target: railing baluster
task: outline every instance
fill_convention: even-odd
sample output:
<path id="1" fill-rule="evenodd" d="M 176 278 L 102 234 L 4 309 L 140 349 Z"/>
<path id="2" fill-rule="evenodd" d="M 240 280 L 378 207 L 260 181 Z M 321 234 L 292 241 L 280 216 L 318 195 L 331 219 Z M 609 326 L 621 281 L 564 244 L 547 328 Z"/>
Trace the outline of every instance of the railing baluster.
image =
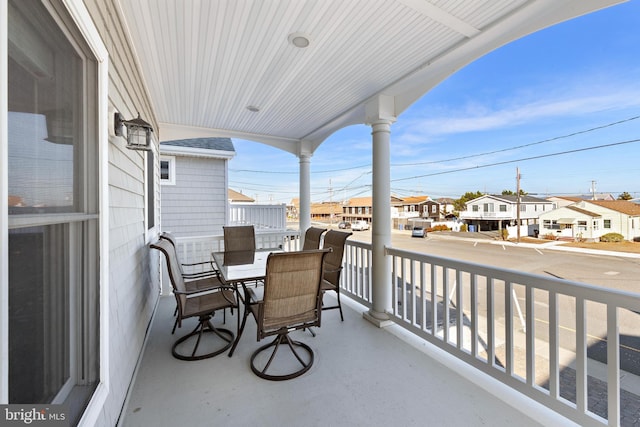
<path id="1" fill-rule="evenodd" d="M 437 271 L 437 267 L 434 262 L 431 265 L 431 332 L 434 337 L 437 333 L 437 315 L 438 317 L 437 308 L 437 288 L 438 280 Z"/>
<path id="2" fill-rule="evenodd" d="M 406 267 L 407 261 L 405 257 L 399 258 L 401 276 L 400 277 L 400 282 L 401 286 L 399 299 L 401 302 L 402 311 L 401 309 L 402 319 L 406 321 L 407 319 L 407 307 L 408 303 L 407 298 L 408 298 L 407 293 L 408 293 L 407 286 L 408 288 L 407 280 Z"/>
<path id="3" fill-rule="evenodd" d="M 398 257 L 392 255 L 391 260 L 392 279 L 394 282 L 392 289 L 392 311 L 394 315 L 399 316 L 398 307 L 398 293 L 397 288 L 398 290 L 397 281 L 400 279 L 397 273 L 398 269 L 397 267 L 398 261 Z"/>
<path id="4" fill-rule="evenodd" d="M 550 291 L 549 294 L 549 375 L 549 391 L 551 398 L 558 399 L 560 391 L 559 390 L 559 377 L 560 373 L 559 368 L 559 319 L 558 294 L 554 291 Z"/>
<path id="5" fill-rule="evenodd" d="M 454 288 L 456 293 L 456 320 L 457 342 L 457 349 L 463 349 L 464 347 L 463 337 L 464 327 L 464 319 L 462 281 L 462 272 L 460 269 L 456 269 L 455 273 L 456 275 L 456 280 L 454 284 Z"/>
<path id="6" fill-rule="evenodd" d="M 609 426 L 620 426 L 620 343 L 619 334 L 618 311 L 616 305 L 609 304 L 607 306 L 607 385 L 608 407 L 608 418 Z"/>
<path id="7" fill-rule="evenodd" d="M 478 307 L 478 303 L 477 274 L 470 274 L 470 294 L 471 316 L 471 353 L 475 359 L 478 357 L 478 343 L 479 339 L 478 334 L 479 334 L 478 327 L 479 320 Z"/>
<path id="8" fill-rule="evenodd" d="M 513 376 L 514 371 L 513 360 L 513 356 L 514 336 L 513 331 L 514 327 L 513 314 L 513 305 L 512 292 L 513 286 L 510 281 L 505 281 L 504 297 L 505 309 L 505 366 L 506 372 L 509 376 Z"/>
<path id="9" fill-rule="evenodd" d="M 421 318 L 421 327 L 422 331 L 426 331 L 427 317 L 427 309 L 426 288 L 427 278 L 426 267 L 427 269 L 426 263 L 420 261 L 420 296 Z"/>
<path id="10" fill-rule="evenodd" d="M 526 309 L 526 382 L 532 388 L 535 384 L 535 373 L 536 369 L 535 362 L 535 354 L 536 350 L 535 339 L 535 320 L 534 297 L 534 290 L 532 286 L 526 286 L 525 305 Z"/>
<path id="11" fill-rule="evenodd" d="M 587 363 L 586 365 L 587 353 L 586 326 L 586 301 L 581 297 L 576 297 L 576 381 L 576 400 L 577 410 L 582 414 L 586 412 L 588 399 L 587 392 Z"/>
<path id="12" fill-rule="evenodd" d="M 449 331 L 450 313 L 449 290 L 449 274 L 448 268 L 444 267 L 442 276 L 443 282 L 443 298 L 442 296 L 443 304 L 443 339 L 445 343 L 449 343 Z"/>
<path id="13" fill-rule="evenodd" d="M 495 282 L 493 277 L 486 277 L 487 283 L 487 324 L 487 361 L 490 366 L 495 367 L 495 325 L 494 321 L 495 317 Z"/>

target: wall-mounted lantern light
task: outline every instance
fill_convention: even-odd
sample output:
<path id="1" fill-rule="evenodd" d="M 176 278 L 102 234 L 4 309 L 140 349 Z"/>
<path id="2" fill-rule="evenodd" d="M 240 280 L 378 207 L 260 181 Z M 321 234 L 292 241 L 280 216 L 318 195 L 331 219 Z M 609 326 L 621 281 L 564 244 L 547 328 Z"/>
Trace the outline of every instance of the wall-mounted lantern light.
<path id="1" fill-rule="evenodd" d="M 141 118 L 139 113 L 137 119 L 124 120 L 122 115 L 116 111 L 114 119 L 115 136 L 125 136 L 123 132 L 123 127 L 127 128 L 126 138 L 127 140 L 127 148 L 134 150 L 138 150 L 151 151 L 151 134 L 153 130 L 152 126 Z"/>

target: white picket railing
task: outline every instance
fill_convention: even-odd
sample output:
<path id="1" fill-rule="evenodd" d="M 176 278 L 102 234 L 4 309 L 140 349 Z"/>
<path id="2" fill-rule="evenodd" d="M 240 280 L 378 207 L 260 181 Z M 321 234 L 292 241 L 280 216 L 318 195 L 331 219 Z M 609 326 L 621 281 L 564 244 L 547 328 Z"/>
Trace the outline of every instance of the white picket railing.
<path id="1" fill-rule="evenodd" d="M 393 282 L 391 318 L 397 324 L 509 386 L 582 425 L 621 425 L 621 395 L 629 392 L 621 388 L 620 336 L 637 334 L 640 312 L 640 296 L 636 294 L 433 256 L 394 248 L 386 248 L 391 261 Z M 371 308 L 372 264 L 371 244 L 347 240 L 341 279 L 341 293 Z M 189 255 L 209 257 L 211 252 L 222 250 L 222 236 L 203 236 L 179 239 L 179 251 L 183 259 L 198 260 Z M 281 245 L 287 250 L 299 250 L 299 232 L 293 231 L 276 233 L 256 233 L 257 247 L 276 247 Z M 594 362 L 589 356 L 595 347 L 606 347 L 604 361 Z M 605 408 L 591 397 L 595 394 L 606 395 Z M 605 367 L 604 378 L 599 378 L 594 366 Z"/>
<path id="2" fill-rule="evenodd" d="M 253 225 L 258 230 L 286 230 L 286 223 L 287 213 L 285 204 L 274 204 L 274 205 L 250 203 L 231 203 L 229 206 L 229 214 L 228 225 Z"/>
<path id="3" fill-rule="evenodd" d="M 547 277 L 490 267 L 391 248 L 387 248 L 395 284 L 392 291 L 392 319 L 400 325 L 451 354 L 582 425 L 621 425 L 621 394 L 629 392 L 621 388 L 621 350 L 635 352 L 620 345 L 621 336 L 636 337 L 640 318 L 640 295 Z M 599 349 L 604 353 L 599 363 L 591 358 Z M 604 376 L 598 379 L 598 367 L 604 367 Z M 606 396 L 606 404 L 602 405 L 602 395 Z"/>

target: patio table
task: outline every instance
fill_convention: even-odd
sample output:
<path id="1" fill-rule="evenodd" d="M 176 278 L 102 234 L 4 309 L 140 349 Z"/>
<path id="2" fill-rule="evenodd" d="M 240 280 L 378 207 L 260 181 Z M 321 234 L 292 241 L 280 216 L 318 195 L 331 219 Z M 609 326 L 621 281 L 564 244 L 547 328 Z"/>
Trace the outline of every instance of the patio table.
<path id="1" fill-rule="evenodd" d="M 266 273 L 266 265 L 269 254 L 276 252 L 283 252 L 282 248 L 272 248 L 268 249 L 260 249 L 253 251 L 243 251 L 213 252 L 212 257 L 220 271 L 223 282 L 234 286 L 240 298 L 240 287 L 242 287 L 243 298 L 241 298 L 244 304 L 243 317 L 242 322 L 235 341 L 229 352 L 229 357 L 231 357 L 239 341 L 245 326 L 246 320 L 250 312 L 247 306 L 251 303 L 252 297 L 252 293 L 247 286 L 247 282 L 254 282 L 258 283 L 264 280 Z"/>

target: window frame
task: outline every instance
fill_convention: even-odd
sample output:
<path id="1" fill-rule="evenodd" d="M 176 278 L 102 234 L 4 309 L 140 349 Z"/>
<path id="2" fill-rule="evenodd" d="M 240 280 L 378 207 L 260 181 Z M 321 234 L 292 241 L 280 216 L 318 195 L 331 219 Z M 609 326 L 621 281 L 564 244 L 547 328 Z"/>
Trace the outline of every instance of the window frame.
<path id="1" fill-rule="evenodd" d="M 160 159 L 159 163 L 160 167 L 159 173 L 160 177 L 160 185 L 176 185 L 176 178 L 175 174 L 176 166 L 176 156 L 159 155 Z M 162 178 L 162 162 L 168 162 L 168 178 Z"/>
<path id="2" fill-rule="evenodd" d="M 71 230 L 69 237 L 71 246 L 84 242 L 96 242 L 89 247 L 92 260 L 86 267 L 81 279 L 93 274 L 97 283 L 89 292 L 96 294 L 99 311 L 96 315 L 98 336 L 91 338 L 98 342 L 97 351 L 98 364 L 96 385 L 82 414 L 82 420 L 90 426 L 95 423 L 108 396 L 109 384 L 108 366 L 109 354 L 108 338 L 109 334 L 109 287 L 105 285 L 109 279 L 108 257 L 109 247 L 108 162 L 109 111 L 108 104 L 108 79 L 109 61 L 108 52 L 84 3 L 71 0 L 42 0 L 42 4 L 71 43 L 81 42 L 85 53 L 81 56 L 94 62 L 91 85 L 93 96 L 89 99 L 83 96 L 84 116 L 83 120 L 85 136 L 89 133 L 94 142 L 91 146 L 90 153 L 83 151 L 81 160 L 85 166 L 87 157 L 94 156 L 97 170 L 81 172 L 80 177 L 86 177 L 89 173 L 93 182 L 82 189 L 84 197 L 80 212 L 52 215 L 23 215 L 19 218 L 9 219 L 7 197 L 0 198 L 0 231 L 1 235 L 0 266 L 0 376 L 0 402 L 9 402 L 9 390 L 7 382 L 9 365 L 8 350 L 9 334 L 8 321 L 8 229 L 54 224 L 68 223 Z M 0 91 L 0 128 L 7 129 L 7 108 L 9 96 L 7 92 L 8 72 L 5 62 L 0 61 L 0 80 L 5 90 Z M 96 225 L 90 227 L 89 235 L 82 238 L 78 236 L 83 223 L 96 221 Z M 8 15 L 8 1 L 0 1 L 0 14 L 4 26 Z M 0 154 L 0 170 L 7 170 L 8 159 L 7 150 Z M 7 133 L 3 131 L 0 135 L 0 146 L 7 147 Z M 0 173 L 0 188 L 7 188 L 7 176 Z M 96 118 L 88 123 L 87 116 Z M 6 35 L 0 43 L 6 43 Z M 87 212 L 87 203 L 92 207 Z"/>

